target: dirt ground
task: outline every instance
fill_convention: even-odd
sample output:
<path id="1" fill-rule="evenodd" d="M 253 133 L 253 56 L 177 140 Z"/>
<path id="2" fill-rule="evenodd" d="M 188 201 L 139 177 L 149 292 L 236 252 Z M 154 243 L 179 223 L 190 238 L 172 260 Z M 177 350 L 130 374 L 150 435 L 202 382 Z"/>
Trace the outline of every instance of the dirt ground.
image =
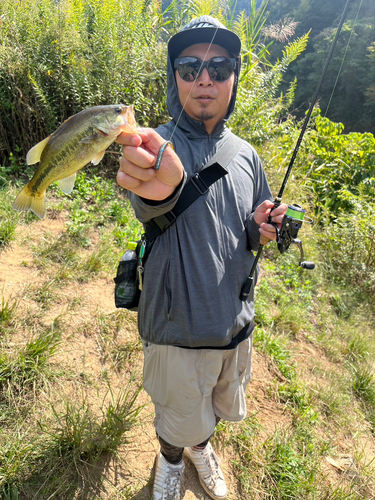
<path id="1" fill-rule="evenodd" d="M 57 297 L 43 313 L 43 322 L 50 322 L 61 316 L 64 326 L 64 340 L 53 360 L 91 380 L 100 380 L 104 371 L 110 379 L 112 390 L 121 389 L 129 373 L 113 370 L 110 357 L 103 355 L 104 343 L 98 332 L 96 319 L 102 315 L 107 317 L 118 314 L 113 302 L 113 282 L 110 276 L 100 276 L 87 283 L 70 283 L 59 288 Z M 117 455 L 106 457 L 90 471 L 88 482 L 100 484 L 100 498 L 114 500 L 122 490 L 127 488 L 135 492 L 132 498 L 139 500 L 149 499 L 151 494 L 154 461 L 158 448 L 153 426 L 153 408 L 147 394 L 142 390 L 139 402 L 146 405 L 139 423 L 131 432 L 129 442 L 120 449 Z M 0 253 L 0 292 L 4 301 L 17 298 L 21 301 L 22 308 L 31 315 L 41 315 L 40 305 L 33 300 L 30 290 L 43 283 L 46 277 L 34 264 L 32 246 L 44 238 L 57 237 L 64 231 L 64 217 L 36 222 L 18 229 L 16 241 Z M 276 429 L 286 428 L 291 424 L 290 415 L 281 404 L 271 399 L 268 393 L 274 379 L 281 376 L 268 359 L 255 350 L 253 358 L 253 378 L 247 390 L 248 413 L 256 415 L 265 436 L 272 436 Z M 241 499 L 239 484 L 235 476 L 232 463 L 234 451 L 220 440 L 220 435 L 216 441 L 216 451 L 222 460 L 222 468 L 228 485 L 228 500 Z M 187 462 L 184 499 L 209 499 L 199 483 L 195 469 Z M 136 324 L 136 313 L 124 311 L 126 327 L 113 335 L 109 340 L 118 343 L 137 339 Z M 306 356 L 306 369 L 310 374 L 313 367 L 312 357 L 322 353 L 315 353 L 313 347 L 301 341 L 301 356 Z M 140 350 L 134 363 L 140 375 L 142 364 L 142 353 Z M 335 465 L 326 464 L 327 471 L 334 476 L 338 473 Z M 92 398 L 103 390 L 99 384 L 91 394 Z M 67 384 L 63 391 L 75 391 L 74 384 Z M 16 341 L 23 342 L 21 331 Z"/>

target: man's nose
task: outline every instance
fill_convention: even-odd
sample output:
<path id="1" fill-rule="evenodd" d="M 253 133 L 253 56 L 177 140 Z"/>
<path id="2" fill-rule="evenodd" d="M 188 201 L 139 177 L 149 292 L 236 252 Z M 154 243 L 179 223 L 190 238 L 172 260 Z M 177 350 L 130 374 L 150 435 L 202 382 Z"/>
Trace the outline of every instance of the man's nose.
<path id="1" fill-rule="evenodd" d="M 207 70 L 207 68 L 203 68 L 203 69 L 197 80 L 197 84 L 200 85 L 210 85 L 214 84 L 211 82 L 213 82 Z"/>

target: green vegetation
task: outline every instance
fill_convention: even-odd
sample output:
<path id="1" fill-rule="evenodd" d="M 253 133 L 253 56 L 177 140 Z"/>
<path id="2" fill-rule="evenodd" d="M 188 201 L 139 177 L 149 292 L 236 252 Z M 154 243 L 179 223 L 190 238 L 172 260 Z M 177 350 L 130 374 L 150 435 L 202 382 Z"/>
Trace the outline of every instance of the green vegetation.
<path id="1" fill-rule="evenodd" d="M 333 58 L 319 96 L 321 108 L 325 116 L 329 117 L 332 121 L 344 123 L 346 131 L 355 132 L 375 132 L 375 95 L 374 91 L 375 71 L 374 47 L 375 37 L 375 12 L 373 0 L 358 0 L 350 2 L 343 28 L 339 38 Z M 298 79 L 299 84 L 296 90 L 296 97 L 291 108 L 300 118 L 313 94 L 331 44 L 335 36 L 337 27 L 347 1 L 343 0 L 306 0 L 298 2 L 291 0 L 269 0 L 267 7 L 270 22 L 280 26 L 292 19 L 296 22 L 296 35 L 301 36 L 311 30 L 311 37 L 306 51 L 289 69 L 285 78 L 286 82 Z M 280 48 L 275 46 L 273 51 L 273 58 L 279 52 Z"/>
<path id="2" fill-rule="evenodd" d="M 300 58 L 309 40 L 305 32 L 294 36 L 294 23 L 284 27 L 283 37 L 265 38 L 265 11 L 252 0 L 249 11 L 232 17 L 228 8 L 217 2 L 172 3 L 163 15 L 157 1 L 30 0 L 20 3 L 4 1 L 0 6 L 0 315 L 0 499 L 136 499 L 148 498 L 155 443 L 148 400 L 141 388 L 142 345 L 137 334 L 137 313 L 114 310 L 113 283 L 116 265 L 129 240 L 137 239 L 141 232 L 124 192 L 114 182 L 118 156 L 112 153 L 105 164 L 80 170 L 72 195 L 63 195 L 55 184 L 47 190 L 47 218 L 40 222 L 33 214 L 13 212 L 11 202 L 34 169 L 23 165 L 27 149 L 52 131 L 61 120 L 84 107 L 107 102 L 135 103 L 138 123 L 154 125 L 165 119 L 165 41 L 189 16 L 212 12 L 238 31 L 244 43 L 244 62 L 237 110 L 229 123 L 233 130 L 257 146 L 274 193 L 278 191 L 301 126 L 287 114 L 299 83 L 293 82 L 283 94 L 279 89 L 289 65 Z M 267 246 L 261 263 L 262 277 L 256 289 L 256 321 L 253 381 L 248 390 L 248 417 L 239 424 L 220 422 L 214 438 L 218 453 L 224 457 L 225 471 L 232 476 L 229 499 L 363 500 L 373 498 L 375 470 L 375 386 L 373 361 L 375 353 L 375 201 L 375 142 L 372 134 L 344 134 L 342 124 L 325 119 L 317 109 L 302 145 L 283 201 L 301 204 L 316 223 L 303 226 L 300 233 L 307 259 L 317 263 L 314 272 L 298 268 L 298 250 L 294 247 L 281 256 L 274 243 Z M 271 63 L 269 55 L 273 40 L 284 45 L 279 60 Z"/>

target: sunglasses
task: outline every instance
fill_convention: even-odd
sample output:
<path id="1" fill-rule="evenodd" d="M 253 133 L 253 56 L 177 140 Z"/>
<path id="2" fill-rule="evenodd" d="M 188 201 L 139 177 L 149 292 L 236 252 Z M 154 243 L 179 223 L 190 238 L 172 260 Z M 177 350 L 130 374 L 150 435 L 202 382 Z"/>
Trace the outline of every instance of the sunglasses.
<path id="1" fill-rule="evenodd" d="M 203 61 L 197 57 L 188 56 L 184 57 L 179 57 L 175 59 L 174 66 L 182 80 L 189 82 L 195 81 L 201 74 L 204 68 L 206 68 L 210 77 L 213 81 L 222 82 L 228 80 L 234 70 L 236 63 L 235 58 L 221 57 L 214 57 L 207 61 Z"/>

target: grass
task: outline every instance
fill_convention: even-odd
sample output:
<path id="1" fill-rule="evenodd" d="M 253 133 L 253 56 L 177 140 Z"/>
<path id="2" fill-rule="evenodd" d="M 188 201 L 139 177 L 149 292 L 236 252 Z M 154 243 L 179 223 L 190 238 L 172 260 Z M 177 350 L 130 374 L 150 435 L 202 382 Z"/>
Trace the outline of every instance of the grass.
<path id="1" fill-rule="evenodd" d="M 129 239 L 137 239 L 141 229 L 130 208 L 113 181 L 90 176 L 80 172 L 76 189 L 68 196 L 62 195 L 56 187 L 51 187 L 46 219 L 42 224 L 32 215 L 20 214 L 12 239 L 2 249 L 3 254 L 22 248 L 29 256 L 13 268 L 22 277 L 12 276 L 12 286 L 3 286 L 0 307 L 0 498 L 49 499 L 140 498 L 149 491 L 149 468 L 140 479 L 137 471 L 127 469 L 127 451 L 137 445 L 137 426 L 143 422 L 142 411 L 144 404 L 141 388 L 142 345 L 137 335 L 137 314 L 114 309 L 112 281 L 117 263 Z M 374 459 L 375 403 L 373 358 L 375 342 L 373 313 L 346 290 L 325 280 L 320 266 L 312 274 L 298 269 L 294 251 L 279 257 L 274 245 L 269 245 L 262 262 L 263 276 L 256 289 L 256 326 L 254 341 L 257 359 L 263 361 L 254 374 L 255 381 L 248 391 L 248 417 L 239 424 L 220 422 L 214 437 L 215 447 L 230 454 L 227 465 L 233 473 L 236 491 L 229 498 L 321 500 L 370 499 L 374 488 Z M 121 475 L 125 469 L 130 483 L 111 477 L 109 463 L 115 463 Z M 329 464 L 341 461 L 341 457 L 349 457 L 352 465 L 340 470 Z M 319 262 L 319 253 L 309 240 L 309 254 Z M 0 213 L 5 223 L 13 213 L 6 208 Z M 256 379 L 267 374 L 257 390 Z M 109 301 L 103 310 L 100 306 L 102 300 Z"/>

